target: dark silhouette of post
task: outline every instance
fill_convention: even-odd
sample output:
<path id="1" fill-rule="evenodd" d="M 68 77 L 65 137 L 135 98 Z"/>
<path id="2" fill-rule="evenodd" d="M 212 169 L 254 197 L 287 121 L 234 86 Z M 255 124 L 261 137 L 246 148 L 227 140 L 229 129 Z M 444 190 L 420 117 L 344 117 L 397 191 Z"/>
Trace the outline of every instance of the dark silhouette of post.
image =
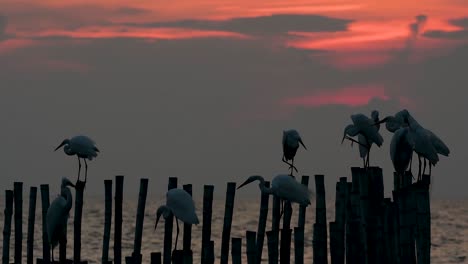
<path id="1" fill-rule="evenodd" d="M 283 264 L 288 264 L 290 263 L 291 245 L 291 240 L 292 230 L 289 228 L 285 229 L 282 229 L 281 232 L 280 251 L 280 263 Z"/>
<path id="2" fill-rule="evenodd" d="M 150 258 L 151 264 L 161 264 L 161 252 L 153 252 L 155 253 L 151 253 Z"/>
<path id="3" fill-rule="evenodd" d="M 46 223 L 47 221 L 47 213 L 49 206 L 50 203 L 49 198 L 49 185 L 45 184 L 42 184 L 41 186 L 40 184 L 41 194 L 42 217 L 42 231 L 43 257 L 42 261 L 45 263 L 49 263 L 50 261 L 50 246 L 48 242 L 47 227 Z"/>
<path id="4" fill-rule="evenodd" d="M 272 228 L 271 232 L 274 237 L 268 238 L 268 233 L 267 236 L 268 242 L 269 258 L 270 260 L 270 258 L 278 260 L 279 258 L 279 254 L 278 249 L 279 245 L 280 223 L 280 212 L 281 202 L 280 198 L 275 195 L 273 195 L 272 216 Z M 277 243 L 275 244 L 269 244 L 271 243 Z"/>
<path id="5" fill-rule="evenodd" d="M 262 259 L 262 254 L 265 236 L 267 219 L 269 207 L 269 194 L 265 193 L 262 192 L 261 195 L 260 212 L 259 216 L 259 220 L 257 232 L 257 239 L 256 243 L 257 247 L 257 264 L 260 264 Z M 265 187 L 268 188 L 270 187 L 270 182 L 266 181 L 265 182 Z"/>
<path id="6" fill-rule="evenodd" d="M 143 228 L 144 217 L 145 211 L 145 207 L 147 194 L 148 182 L 147 178 L 140 179 L 140 184 L 139 197 L 137 211 L 135 230 L 134 246 L 134 250 L 132 256 L 134 264 L 141 263 L 141 248 Z"/>
<path id="7" fill-rule="evenodd" d="M 348 201 L 348 185 L 346 177 L 341 177 L 339 182 L 337 182 L 336 186 L 335 215 L 334 228 L 333 232 L 334 236 L 332 238 L 331 222 L 330 225 L 330 243 L 334 243 L 334 248 L 330 247 L 330 251 L 334 253 L 330 255 L 332 263 L 337 263 L 344 264 L 345 260 L 345 233 L 346 213 L 346 209 Z"/>
<path id="8" fill-rule="evenodd" d="M 304 228 L 302 227 L 295 227 L 294 230 L 294 236 L 295 256 L 295 264 L 303 264 L 304 262 Z"/>
<path id="9" fill-rule="evenodd" d="M 278 264 L 278 243 L 277 238 L 278 240 L 277 231 L 268 231 L 266 232 L 268 244 L 268 263 L 271 264 Z"/>
<path id="10" fill-rule="evenodd" d="M 109 246 L 111 229 L 112 213 L 112 180 L 104 180 L 105 192 L 105 220 L 103 238 L 102 260 L 102 264 L 109 264 L 110 262 L 108 257 L 109 253 Z"/>
<path id="11" fill-rule="evenodd" d="M 23 203 L 23 182 L 14 182 L 14 203 L 15 235 L 15 252 L 14 256 L 15 264 L 21 263 L 22 255 L 22 238 L 23 234 L 22 229 L 22 223 L 23 211 L 22 207 Z"/>
<path id="12" fill-rule="evenodd" d="M 416 193 L 417 209 L 417 234 L 416 238 L 417 257 L 418 263 L 426 264 L 430 263 L 431 234 L 431 225 L 430 202 L 429 188 L 430 184 L 430 175 L 422 175 L 422 181 L 418 185 Z"/>
<path id="13" fill-rule="evenodd" d="M 314 263 L 319 264 L 325 264 L 328 262 L 327 253 L 327 230 L 326 207 L 324 179 L 324 175 L 315 175 L 316 193 L 316 223 L 314 224 L 313 237 L 313 243 Z"/>
<path id="14" fill-rule="evenodd" d="M 191 249 L 191 239 L 192 225 L 190 224 L 185 224 L 184 222 L 183 241 L 184 260 L 184 264 L 192 264 L 193 262 L 193 253 Z M 186 184 L 182 186 L 184 190 L 191 195 L 192 195 L 192 185 L 190 184 Z"/>
<path id="15" fill-rule="evenodd" d="M 37 187 L 30 187 L 29 206 L 28 219 L 28 223 L 27 244 L 27 264 L 33 264 L 34 262 L 33 254 L 34 244 L 34 233 L 35 217 L 36 205 Z"/>
<path id="16" fill-rule="evenodd" d="M 222 233 L 221 256 L 220 264 L 227 264 L 229 257 L 229 246 L 231 229 L 232 223 L 232 219 L 234 206 L 236 187 L 236 182 L 228 182 L 227 185 L 226 197 L 225 206 L 225 211 L 223 228 Z"/>
<path id="17" fill-rule="evenodd" d="M 256 232 L 252 231 L 246 231 L 246 246 L 247 260 L 248 264 L 256 264 Z"/>
<path id="18" fill-rule="evenodd" d="M 172 251 L 172 241 L 173 221 L 173 217 L 172 212 L 166 220 L 165 218 L 165 224 L 164 241 L 164 245 L 163 252 L 164 250 L 163 259 L 163 263 L 165 264 L 169 264 L 171 263 Z M 168 190 L 174 189 L 177 188 L 177 177 L 169 177 L 168 186 Z"/>
<path id="19" fill-rule="evenodd" d="M 78 180 L 75 187 L 75 204 L 74 227 L 74 250 L 73 261 L 76 263 L 81 263 L 81 230 L 82 214 L 83 202 L 84 194 L 85 182 Z"/>
<path id="20" fill-rule="evenodd" d="M 242 262 L 242 252 L 241 254 L 242 248 L 242 238 L 233 237 L 231 242 L 232 242 L 231 248 L 232 262 L 234 264 L 241 264 Z"/>
<path id="21" fill-rule="evenodd" d="M 122 255 L 121 251 L 122 239 L 122 212 L 123 196 L 123 192 L 124 176 L 116 176 L 115 202 L 114 231 L 114 264 L 122 264 Z"/>
<path id="22" fill-rule="evenodd" d="M 207 259 L 209 252 L 211 233 L 212 211 L 212 207 L 214 187 L 213 185 L 204 185 L 203 208 L 203 219 L 202 234 L 201 263 L 208 263 L 209 261 Z"/>
<path id="23" fill-rule="evenodd" d="M 9 264 L 9 252 L 10 246 L 11 228 L 11 224 L 13 212 L 13 198 L 14 194 L 12 190 L 6 190 L 5 193 L 5 204 L 4 217 L 3 238 L 3 246 L 2 263 L 5 264 Z"/>

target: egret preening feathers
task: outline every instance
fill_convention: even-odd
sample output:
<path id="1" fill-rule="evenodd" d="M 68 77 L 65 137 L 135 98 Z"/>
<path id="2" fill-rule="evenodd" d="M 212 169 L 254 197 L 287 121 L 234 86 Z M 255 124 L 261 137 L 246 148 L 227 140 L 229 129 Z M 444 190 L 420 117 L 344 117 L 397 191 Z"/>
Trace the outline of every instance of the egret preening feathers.
<path id="1" fill-rule="evenodd" d="M 75 136 L 74 138 L 68 139 L 63 140 L 61 144 L 55 149 L 55 151 L 64 146 L 64 151 L 66 154 L 71 156 L 76 155 L 78 159 L 79 168 L 78 173 L 78 182 L 80 175 L 81 167 L 81 163 L 80 159 L 83 159 L 85 163 L 85 183 L 87 178 L 87 169 L 88 167 L 86 159 L 91 160 L 96 157 L 97 157 L 99 150 L 95 145 L 95 142 L 87 136 Z"/>
<path id="2" fill-rule="evenodd" d="M 199 220 L 196 214 L 194 202 L 190 194 L 184 190 L 180 189 L 172 189 L 167 192 L 166 197 L 166 204 L 159 207 L 156 214 L 156 219 L 155 228 L 156 230 L 161 214 L 166 220 L 172 213 L 176 219 L 177 229 L 175 248 L 177 249 L 177 244 L 179 231 L 178 219 L 187 224 L 198 224 Z"/>
<path id="3" fill-rule="evenodd" d="M 379 147 L 383 144 L 383 137 L 380 135 L 378 127 L 373 124 L 380 124 L 373 120 L 378 120 L 378 111 L 373 110 L 372 114 L 372 119 L 367 117 L 363 114 L 357 114 L 351 115 L 351 119 L 353 123 L 345 127 L 342 142 L 346 139 L 350 140 L 353 142 L 357 143 L 362 147 L 367 149 L 367 152 L 360 152 L 362 158 L 362 154 L 367 155 L 367 161 L 363 163 L 365 168 L 369 166 L 369 155 L 371 145 L 374 143 Z M 351 138 L 357 135 L 362 135 L 365 140 L 364 142 L 357 141 Z"/>
<path id="4" fill-rule="evenodd" d="M 289 165 L 290 171 L 291 169 L 290 175 L 293 175 L 293 169 L 297 172 L 298 172 L 297 168 L 294 165 L 294 158 L 298 149 L 300 143 L 307 151 L 307 149 L 303 142 L 301 137 L 297 131 L 293 129 L 290 130 L 284 131 L 283 132 L 282 144 L 283 150 L 283 156 L 282 161 Z M 287 162 L 291 159 L 291 163 Z"/>
<path id="5" fill-rule="evenodd" d="M 52 261 L 53 259 L 53 252 L 54 248 L 58 245 L 59 241 L 66 236 L 66 229 L 69 216 L 69 212 L 72 206 L 72 195 L 70 189 L 66 186 L 76 187 L 70 180 L 66 178 L 62 178 L 61 189 L 60 195 L 55 198 L 50 205 L 47 211 L 46 219 L 47 229 L 48 241 L 51 247 L 52 253 Z"/>

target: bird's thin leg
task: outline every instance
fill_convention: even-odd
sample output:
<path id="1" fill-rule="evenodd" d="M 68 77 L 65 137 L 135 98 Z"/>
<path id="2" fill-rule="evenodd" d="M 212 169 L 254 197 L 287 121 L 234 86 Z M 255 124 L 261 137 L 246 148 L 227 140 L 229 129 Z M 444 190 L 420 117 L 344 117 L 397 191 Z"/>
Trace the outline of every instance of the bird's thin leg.
<path id="1" fill-rule="evenodd" d="M 426 166 L 426 158 L 424 158 L 424 164 L 422 176 L 423 175 L 425 174 Z M 420 179 L 417 180 L 420 180 L 422 179 L 422 177 L 421 175 Z"/>
<path id="2" fill-rule="evenodd" d="M 85 165 L 85 182 L 84 180 L 85 184 L 87 180 L 87 173 L 88 167 L 86 159 L 84 159 Z"/>
<path id="3" fill-rule="evenodd" d="M 179 232 L 179 228 L 178 219 L 176 218 L 177 231 L 176 235 L 175 250 L 177 250 L 177 245 Z"/>
<path id="4" fill-rule="evenodd" d="M 81 164 L 80 158 L 78 157 L 79 168 L 78 173 L 78 177 L 77 182 L 78 182 L 80 178 Z"/>
<path id="5" fill-rule="evenodd" d="M 431 176 L 431 172 L 432 164 L 433 163 L 429 162 L 429 176 Z"/>
<path id="6" fill-rule="evenodd" d="M 54 254 L 53 254 L 54 249 L 52 248 L 51 252 L 53 252 L 51 253 L 52 259 L 52 264 L 54 261 Z"/>
<path id="7" fill-rule="evenodd" d="M 298 172 L 297 168 L 294 167 L 291 163 L 287 162 L 287 161 L 284 156 L 284 154 L 282 160 L 282 161 L 290 166 L 290 170 L 292 168 Z"/>
<path id="8" fill-rule="evenodd" d="M 291 166 L 291 171 L 290 175 L 293 176 L 293 168 L 295 168 L 294 163 L 294 158 L 292 158 L 291 163 L 292 168 Z"/>
<path id="9" fill-rule="evenodd" d="M 356 140 L 348 136 L 344 137 L 352 142 L 356 143 L 364 147 L 369 148 L 369 146 L 359 142 L 359 141 Z"/>
<path id="10" fill-rule="evenodd" d="M 412 167 L 412 160 L 414 152 L 413 154 L 413 151 L 410 157 L 410 163 L 409 170 L 411 173 Z"/>
<path id="11" fill-rule="evenodd" d="M 367 167 L 366 166 L 366 158 L 365 157 L 361 159 L 363 159 L 363 168 Z"/>
<path id="12" fill-rule="evenodd" d="M 280 204 L 281 204 L 280 208 L 281 206 L 280 215 L 280 220 L 284 212 L 284 200 L 281 200 Z"/>
<path id="13" fill-rule="evenodd" d="M 418 179 L 421 177 L 421 169 L 422 163 L 421 162 L 421 158 L 420 154 L 418 154 L 419 164 Z"/>

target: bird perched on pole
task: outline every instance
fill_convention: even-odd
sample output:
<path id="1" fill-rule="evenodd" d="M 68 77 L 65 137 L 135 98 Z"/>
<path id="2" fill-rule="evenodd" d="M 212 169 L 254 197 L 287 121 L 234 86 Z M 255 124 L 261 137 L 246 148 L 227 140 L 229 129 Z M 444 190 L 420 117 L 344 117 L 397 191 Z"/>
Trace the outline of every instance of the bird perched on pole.
<path id="1" fill-rule="evenodd" d="M 287 130 L 283 131 L 282 144 L 283 150 L 283 154 L 282 161 L 290 166 L 290 174 L 292 177 L 293 173 L 293 169 L 297 172 L 298 172 L 297 168 L 294 165 L 294 159 L 300 143 L 307 151 L 307 149 L 302 140 L 302 139 L 297 130 L 291 129 L 292 130 Z M 287 162 L 291 159 L 291 163 Z"/>
<path id="2" fill-rule="evenodd" d="M 70 211 L 72 206 L 72 195 L 70 189 L 66 186 L 76 187 L 70 180 L 66 178 L 62 178 L 61 187 L 61 191 L 60 195 L 56 197 L 50 205 L 47 211 L 46 220 L 47 233 L 48 237 L 48 241 L 51 247 L 52 253 L 52 262 L 54 259 L 53 254 L 54 248 L 58 245 L 59 241 L 66 237 L 66 229 Z"/>
<path id="3" fill-rule="evenodd" d="M 439 160 L 438 154 L 445 156 L 449 156 L 450 150 L 440 138 L 431 131 L 421 126 L 411 115 L 408 110 L 404 109 L 393 116 L 388 116 L 375 124 L 386 123 L 386 127 L 390 132 L 394 132 L 401 127 L 408 127 L 410 135 L 414 143 L 413 151 L 418 155 L 419 164 L 418 181 L 422 179 L 422 174 L 424 174 L 426 169 L 426 159 L 429 163 L 429 175 L 431 175 L 431 167 L 436 165 Z M 424 167 L 421 171 L 421 158 L 424 158 Z"/>
<path id="4" fill-rule="evenodd" d="M 288 201 L 292 203 L 297 203 L 304 206 L 311 205 L 310 198 L 313 192 L 304 185 L 299 182 L 294 178 L 289 175 L 280 174 L 273 178 L 270 188 L 266 187 L 264 177 L 257 175 L 250 176 L 245 182 L 240 185 L 237 189 L 239 189 L 248 184 L 258 180 L 259 182 L 259 187 L 262 193 L 271 194 L 280 198 L 283 202 Z"/>
<path id="5" fill-rule="evenodd" d="M 177 230 L 176 238 L 175 249 L 177 249 L 177 244 L 179 231 L 178 219 L 187 224 L 199 224 L 199 220 L 196 214 L 195 206 L 192 197 L 189 193 L 182 189 L 170 189 L 166 194 L 166 205 L 160 206 L 157 210 L 156 216 L 155 231 L 161 215 L 163 216 L 165 220 L 172 214 L 176 218 Z"/>
<path id="6" fill-rule="evenodd" d="M 411 133 L 409 127 L 402 127 L 395 132 L 392 138 L 390 145 L 390 156 L 394 167 L 397 174 L 400 179 L 399 182 L 401 183 L 405 172 L 411 163 L 412 155 L 413 154 L 414 142 L 411 136 Z"/>
<path id="7" fill-rule="evenodd" d="M 64 151 L 66 154 L 71 156 L 76 155 L 78 159 L 78 178 L 77 183 L 80 179 L 81 163 L 81 159 L 83 159 L 85 164 L 85 183 L 87 179 L 87 172 L 88 166 L 86 160 L 91 160 L 97 156 L 100 150 L 95 146 L 95 142 L 91 139 L 89 137 L 80 135 L 81 136 L 75 136 L 70 139 L 66 139 L 62 141 L 62 143 L 54 150 L 56 151 L 64 145 Z"/>
<path id="8" fill-rule="evenodd" d="M 353 123 L 345 127 L 344 132 L 343 138 L 341 143 L 343 143 L 345 139 L 347 139 L 355 143 L 359 144 L 359 146 L 366 149 L 368 151 L 360 151 L 360 155 L 365 157 L 367 154 L 367 160 L 363 162 L 365 168 L 369 167 L 369 163 L 370 149 L 372 144 L 375 143 L 379 148 L 383 143 L 383 138 L 380 134 L 377 126 L 377 123 L 373 120 L 378 119 L 378 111 L 373 110 L 372 115 L 372 119 L 368 117 L 363 114 L 357 114 L 351 115 L 351 119 Z M 363 135 L 363 142 L 358 141 L 352 138 L 357 135 Z"/>

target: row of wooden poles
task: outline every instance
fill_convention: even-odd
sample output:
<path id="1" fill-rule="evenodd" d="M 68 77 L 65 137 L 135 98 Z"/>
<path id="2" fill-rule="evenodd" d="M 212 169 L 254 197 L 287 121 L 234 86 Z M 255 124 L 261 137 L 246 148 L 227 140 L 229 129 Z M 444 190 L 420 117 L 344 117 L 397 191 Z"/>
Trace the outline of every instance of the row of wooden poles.
<path id="1" fill-rule="evenodd" d="M 376 166 L 366 169 L 352 167 L 352 182 L 348 182 L 345 176 L 336 184 L 335 221 L 329 223 L 331 263 L 416 263 L 430 263 L 430 228 L 429 177 L 424 174 L 422 182 L 412 184 L 412 175 L 394 176 L 393 202 L 390 198 L 384 198 L 382 170 Z M 294 264 L 304 264 L 304 236 L 306 208 L 300 205 L 297 226 L 291 229 L 291 203 L 285 202 L 282 227 L 280 229 L 280 200 L 273 195 L 271 231 L 266 229 L 270 195 L 262 194 L 257 231 L 247 230 L 245 234 L 247 263 L 252 264 L 261 263 L 264 243 L 266 235 L 268 252 L 268 263 L 290 264 L 292 232 L 294 231 Z M 6 199 L 3 238 L 3 264 L 8 264 L 11 225 L 14 204 L 15 236 L 15 246 L 14 257 L 15 263 L 21 263 L 22 249 L 22 182 L 14 182 L 14 190 L 5 190 Z M 315 175 L 315 204 L 316 212 L 312 238 L 313 252 L 313 263 L 320 264 L 328 263 L 328 247 L 324 175 Z M 236 189 L 236 183 L 230 181 L 227 186 L 221 245 L 220 264 L 227 264 L 230 256 L 233 264 L 242 263 L 242 237 L 231 237 L 231 230 Z M 191 236 L 192 225 L 183 224 L 183 249 L 172 252 L 172 242 L 173 220 L 171 215 L 165 222 L 164 241 L 163 252 L 151 253 L 151 263 L 193 263 L 193 256 Z M 215 262 L 214 242 L 211 238 L 212 209 L 214 185 L 205 185 L 203 195 L 201 264 L 211 264 Z M 73 260 L 66 260 L 66 241 L 60 241 L 59 252 L 59 263 L 88 263 L 81 260 L 81 225 L 84 183 L 77 184 L 75 199 L 74 244 Z M 141 179 L 137 211 L 133 254 L 125 257 L 126 264 L 142 263 L 141 248 L 148 179 Z M 122 230 L 123 176 L 115 176 L 115 197 L 113 263 L 122 264 Z M 109 253 L 112 213 L 112 180 L 105 180 L 105 220 L 102 253 L 102 263 L 112 263 L 109 259 Z M 33 264 L 34 229 L 37 187 L 30 188 L 27 242 L 27 264 Z M 49 185 L 41 185 L 42 211 L 42 228 L 43 254 L 42 259 L 37 259 L 37 263 L 50 263 L 50 248 L 47 242 L 46 215 L 49 204 Z M 177 178 L 169 177 L 168 189 L 177 188 Z M 192 184 L 186 184 L 181 187 L 192 195 Z M 309 176 L 302 176 L 301 183 L 307 186 L 309 182 Z"/>

